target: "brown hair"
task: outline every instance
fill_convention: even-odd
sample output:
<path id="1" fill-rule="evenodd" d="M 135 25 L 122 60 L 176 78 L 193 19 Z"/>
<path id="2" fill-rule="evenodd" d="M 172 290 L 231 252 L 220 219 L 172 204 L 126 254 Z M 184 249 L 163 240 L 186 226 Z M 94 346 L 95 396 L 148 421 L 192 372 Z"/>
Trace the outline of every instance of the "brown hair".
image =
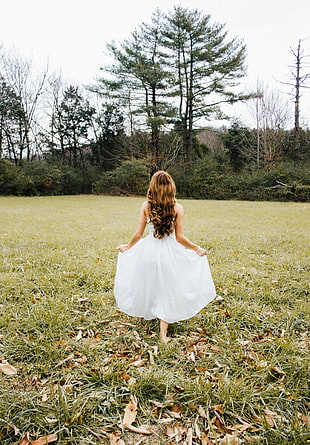
<path id="1" fill-rule="evenodd" d="M 162 238 L 172 233 L 174 229 L 175 211 L 175 199 L 176 189 L 175 184 L 171 176 L 166 171 L 157 171 L 151 179 L 147 194 L 148 204 L 148 212 L 150 220 L 154 226 L 154 237 L 158 238 Z"/>

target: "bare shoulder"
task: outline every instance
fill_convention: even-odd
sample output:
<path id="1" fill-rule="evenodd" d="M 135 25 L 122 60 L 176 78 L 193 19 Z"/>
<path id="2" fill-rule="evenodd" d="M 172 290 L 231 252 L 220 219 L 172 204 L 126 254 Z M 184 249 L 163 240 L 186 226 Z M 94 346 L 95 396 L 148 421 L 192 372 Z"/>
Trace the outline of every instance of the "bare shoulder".
<path id="1" fill-rule="evenodd" d="M 141 207 L 141 213 L 142 211 L 145 215 L 146 217 L 148 213 L 148 202 L 146 201 L 144 201 Z"/>
<path id="2" fill-rule="evenodd" d="M 179 214 L 183 215 L 184 212 L 183 207 L 182 205 L 176 202 L 175 206 L 175 210 L 177 216 Z"/>

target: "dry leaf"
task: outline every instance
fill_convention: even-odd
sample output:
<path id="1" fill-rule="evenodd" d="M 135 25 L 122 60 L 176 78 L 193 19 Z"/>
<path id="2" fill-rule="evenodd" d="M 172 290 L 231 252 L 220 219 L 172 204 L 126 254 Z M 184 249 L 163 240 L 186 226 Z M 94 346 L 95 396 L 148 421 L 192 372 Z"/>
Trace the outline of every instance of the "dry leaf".
<path id="1" fill-rule="evenodd" d="M 110 442 L 110 445 L 125 445 L 125 443 L 121 438 L 121 433 L 119 432 L 114 432 L 110 433 L 107 433 L 107 436 Z"/>
<path id="2" fill-rule="evenodd" d="M 279 418 L 282 417 L 277 414 L 278 413 L 273 412 L 267 408 L 266 408 L 262 411 L 264 411 L 266 415 L 273 417 Z"/>
<path id="3" fill-rule="evenodd" d="M 145 426 L 137 427 L 136 427 L 132 425 L 128 425 L 127 427 L 129 430 L 139 434 L 148 435 L 154 434 L 153 433 L 153 432 L 143 427 Z"/>
<path id="4" fill-rule="evenodd" d="M 258 423 L 263 424 L 265 423 L 268 424 L 271 428 L 275 426 L 275 424 L 271 416 L 265 415 L 257 415 L 253 417 L 253 420 Z"/>
<path id="5" fill-rule="evenodd" d="M 193 437 L 193 432 L 192 428 L 188 428 L 186 440 L 186 445 L 192 445 Z"/>
<path id="6" fill-rule="evenodd" d="M 268 362 L 266 361 L 258 361 L 256 364 L 257 369 L 263 369 L 267 367 L 268 366 Z"/>
<path id="7" fill-rule="evenodd" d="M 195 434 L 198 439 L 201 439 L 203 433 L 201 433 L 201 430 L 198 423 L 199 418 L 197 417 L 195 420 L 194 426 L 195 430 Z"/>
<path id="8" fill-rule="evenodd" d="M 272 367 L 270 371 L 270 373 L 271 373 L 273 377 L 278 378 L 279 378 L 283 379 L 286 375 L 286 373 L 284 371 L 277 367 Z"/>
<path id="9" fill-rule="evenodd" d="M 2 360 L 2 363 L 0 363 L 0 371 L 6 375 L 16 375 L 17 373 L 17 369 L 13 366 L 9 364 L 6 360 Z"/>
<path id="10" fill-rule="evenodd" d="M 141 360 L 137 360 L 131 363 L 132 366 L 139 367 L 143 366 L 147 361 L 146 359 L 139 359 Z"/>
<path id="11" fill-rule="evenodd" d="M 176 422 L 174 426 L 167 426 L 166 433 L 168 436 L 168 437 L 172 439 L 173 438 L 176 442 L 180 442 L 182 439 L 184 434 L 187 433 L 187 429 L 185 426 L 181 425 L 177 422 Z"/>
<path id="12" fill-rule="evenodd" d="M 45 436 L 38 439 L 30 443 L 32 444 L 29 445 L 45 445 L 54 442 L 58 440 L 58 438 L 56 434 L 52 434 L 52 435 Z"/>
<path id="13" fill-rule="evenodd" d="M 255 435 L 257 436 L 252 435 L 250 436 L 245 436 L 245 439 L 250 443 L 259 443 L 259 444 L 263 443 L 263 439 L 264 440 L 262 436 Z"/>
<path id="14" fill-rule="evenodd" d="M 29 432 L 27 432 L 19 444 L 20 445 L 29 445 L 31 443 L 30 438 Z"/>
<path id="15" fill-rule="evenodd" d="M 216 415 L 216 416 L 212 421 L 217 428 L 226 434 L 228 434 L 232 433 L 232 431 L 231 429 L 226 427 L 223 422 L 217 414 Z"/>
<path id="16" fill-rule="evenodd" d="M 136 418 L 137 408 L 137 400 L 135 396 L 131 396 L 130 401 L 126 407 L 123 419 L 123 423 L 124 427 L 128 427 L 129 426 L 134 422 Z"/>
<path id="17" fill-rule="evenodd" d="M 193 362 L 195 362 L 195 356 L 194 352 L 191 352 L 190 356 L 189 354 L 189 359 Z"/>
<path id="18" fill-rule="evenodd" d="M 150 431 L 142 427 L 136 427 L 132 425 L 136 418 L 137 410 L 137 406 L 138 406 L 136 397 L 131 395 L 131 399 L 127 406 L 126 406 L 122 424 L 126 428 L 134 432 L 141 434 L 149 435 L 153 433 Z"/>
<path id="19" fill-rule="evenodd" d="M 54 424 L 58 423 L 58 419 L 54 418 L 51 418 L 45 417 L 46 422 L 49 424 Z"/>
<path id="20" fill-rule="evenodd" d="M 249 429 L 253 430 L 253 426 L 251 424 L 247 423 L 243 423 L 241 424 L 237 424 L 229 428 L 234 431 L 243 432 Z"/>
<path id="21" fill-rule="evenodd" d="M 60 340 L 56 342 L 55 343 L 56 346 L 60 346 L 66 344 L 67 342 L 67 340 Z"/>
<path id="22" fill-rule="evenodd" d="M 242 443 L 240 439 L 235 435 L 226 434 L 225 437 L 220 440 L 219 445 L 238 445 Z"/>
<path id="23" fill-rule="evenodd" d="M 47 401 L 49 397 L 48 398 L 48 394 L 44 393 L 42 395 L 42 400 L 41 398 L 42 402 L 46 402 Z"/>
<path id="24" fill-rule="evenodd" d="M 75 338 L 76 341 L 80 341 L 78 340 L 82 339 L 83 335 L 83 331 L 80 329 L 76 337 Z"/>
<path id="25" fill-rule="evenodd" d="M 215 442 L 209 438 L 208 434 L 206 432 L 202 432 L 201 439 L 201 445 L 215 445 Z"/>
<path id="26" fill-rule="evenodd" d="M 215 405 L 211 408 L 213 408 L 213 410 L 219 412 L 220 414 L 224 414 L 224 410 L 222 406 L 223 405 Z"/>
<path id="27" fill-rule="evenodd" d="M 199 415 L 203 418 L 207 418 L 206 412 L 205 411 L 203 407 L 199 406 L 198 411 Z"/>
<path id="28" fill-rule="evenodd" d="M 215 346 L 211 345 L 210 348 L 212 351 L 219 352 L 223 352 L 223 350 Z"/>
<path id="29" fill-rule="evenodd" d="M 309 424 L 309 420 L 308 416 L 305 415 L 298 412 L 297 415 L 298 419 L 302 421 L 303 424 L 307 425 Z"/>

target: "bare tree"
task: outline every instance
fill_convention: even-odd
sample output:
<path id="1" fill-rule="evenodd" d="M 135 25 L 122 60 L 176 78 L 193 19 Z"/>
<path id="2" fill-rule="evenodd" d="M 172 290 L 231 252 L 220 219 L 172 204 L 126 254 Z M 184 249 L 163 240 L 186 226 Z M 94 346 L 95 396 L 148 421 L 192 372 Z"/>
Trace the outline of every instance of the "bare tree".
<path id="1" fill-rule="evenodd" d="M 0 71 L 6 83 L 20 100 L 20 106 L 23 111 L 20 115 L 18 126 L 18 143 L 15 148 L 18 152 L 18 156 L 19 160 L 25 157 L 29 161 L 33 152 L 35 151 L 33 146 L 36 138 L 36 114 L 38 110 L 39 102 L 47 86 L 48 65 L 44 68 L 41 74 L 34 73 L 33 65 L 31 59 L 22 58 L 15 50 L 9 52 L 3 53 L 0 62 Z"/>
<path id="2" fill-rule="evenodd" d="M 306 58 L 310 55 L 304 55 L 304 52 L 301 46 L 303 41 L 308 39 L 299 39 L 296 52 L 290 47 L 290 51 L 294 58 L 295 62 L 291 68 L 294 70 L 291 73 L 292 82 L 281 82 L 282 84 L 291 86 L 292 88 L 291 93 L 288 93 L 293 97 L 294 103 L 294 156 L 295 161 L 298 161 L 299 157 L 300 147 L 300 107 L 301 89 L 310 89 L 310 86 L 306 84 L 310 78 L 310 72 L 304 74 L 301 72 L 305 69 L 309 70 L 310 64 L 306 62 Z"/>
<path id="3" fill-rule="evenodd" d="M 289 105 L 284 95 L 277 90 L 271 90 L 262 82 L 258 80 L 257 85 L 256 97 L 249 101 L 248 104 L 249 112 L 255 120 L 256 128 L 256 164 L 259 169 L 262 160 L 265 165 L 272 164 L 281 157 L 282 147 L 281 131 L 289 124 Z"/>

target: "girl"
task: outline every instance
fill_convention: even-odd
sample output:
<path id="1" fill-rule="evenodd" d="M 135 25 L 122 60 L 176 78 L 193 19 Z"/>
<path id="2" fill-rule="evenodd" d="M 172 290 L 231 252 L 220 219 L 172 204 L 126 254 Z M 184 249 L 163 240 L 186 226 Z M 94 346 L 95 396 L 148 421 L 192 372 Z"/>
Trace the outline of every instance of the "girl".
<path id="1" fill-rule="evenodd" d="M 214 298 L 216 294 L 207 259 L 207 251 L 193 243 L 183 235 L 183 207 L 175 201 L 176 188 L 173 180 L 167 172 L 158 171 L 152 177 L 147 194 L 147 201 L 142 204 L 138 226 L 129 243 L 116 247 L 119 252 L 117 266 L 114 291 L 119 308 L 124 312 L 130 315 L 151 319 L 158 318 L 160 322 L 160 338 L 163 343 L 167 343 L 171 339 L 167 336 L 168 324 L 189 318 L 197 313 Z M 150 234 L 141 240 L 147 223 Z"/>

